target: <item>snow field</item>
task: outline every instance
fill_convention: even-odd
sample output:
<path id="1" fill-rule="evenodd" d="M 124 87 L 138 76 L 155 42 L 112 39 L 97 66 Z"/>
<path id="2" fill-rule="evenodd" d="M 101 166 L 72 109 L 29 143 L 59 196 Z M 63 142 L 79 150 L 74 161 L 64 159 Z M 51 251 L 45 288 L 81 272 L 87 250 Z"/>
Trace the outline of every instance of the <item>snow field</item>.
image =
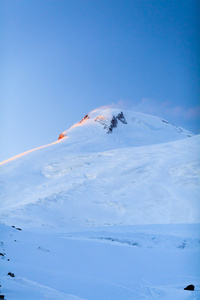
<path id="1" fill-rule="evenodd" d="M 24 222 L 30 227 L 37 227 L 45 224 L 49 226 L 92 225 L 175 223 L 198 223 L 200 219 L 200 204 L 199 200 L 200 188 L 200 169 L 199 158 L 200 136 L 195 136 L 184 140 L 162 144 L 142 147 L 132 147 L 101 152 L 79 153 L 65 153 L 66 149 L 61 143 L 44 156 L 40 152 L 30 153 L 20 165 L 19 159 L 1 166 L 1 182 L 3 187 L 1 198 L 1 221 L 11 225 L 13 221 L 22 226 Z"/>
<path id="2" fill-rule="evenodd" d="M 200 136 L 194 136 L 189 132 L 162 119 L 143 114 L 124 111 L 125 122 L 120 121 L 121 109 L 98 109 L 63 133 L 66 137 L 56 142 L 25 153 L 0 164 L 0 290 L 7 300 L 45 299 L 54 300 L 60 299 L 73 300 L 85 299 L 89 300 L 172 299 L 200 299 L 200 192 Z M 184 288 L 190 284 L 195 285 L 195 291 L 185 291 Z M 115 127 L 110 131 L 113 115 Z M 14 273 L 16 277 L 9 277 L 8 272 Z"/>
<path id="3" fill-rule="evenodd" d="M 200 244 L 199 225 L 175 224 L 177 225 L 154 225 L 107 227 L 94 227 L 84 230 L 83 228 L 61 233 L 51 233 L 45 230 L 33 232 L 24 230 L 20 231 L 5 225 L 0 225 L 1 237 L 1 252 L 4 248 L 5 255 L 1 260 L 1 293 L 5 294 L 7 299 L 88 299 L 193 299 L 200 299 L 200 262 L 199 258 Z M 184 291 L 184 287 L 191 283 L 195 285 L 195 292 Z M 7 275 L 8 271 L 14 273 L 14 279 Z"/>

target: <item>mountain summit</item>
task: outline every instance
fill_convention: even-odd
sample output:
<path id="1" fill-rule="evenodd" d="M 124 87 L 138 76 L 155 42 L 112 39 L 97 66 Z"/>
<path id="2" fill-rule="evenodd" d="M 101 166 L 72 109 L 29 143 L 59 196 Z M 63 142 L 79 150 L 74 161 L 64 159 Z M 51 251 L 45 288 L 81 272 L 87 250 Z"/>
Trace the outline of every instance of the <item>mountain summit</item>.
<path id="1" fill-rule="evenodd" d="M 94 150 L 107 150 L 126 147 L 150 145 L 160 143 L 181 139 L 192 136 L 192 133 L 169 122 L 161 118 L 141 113 L 113 108 L 99 108 L 85 115 L 83 119 L 78 123 L 74 124 L 70 129 L 65 131 L 59 135 L 59 140 L 66 137 L 66 143 L 71 146 L 71 142 L 77 151 L 79 149 Z"/>

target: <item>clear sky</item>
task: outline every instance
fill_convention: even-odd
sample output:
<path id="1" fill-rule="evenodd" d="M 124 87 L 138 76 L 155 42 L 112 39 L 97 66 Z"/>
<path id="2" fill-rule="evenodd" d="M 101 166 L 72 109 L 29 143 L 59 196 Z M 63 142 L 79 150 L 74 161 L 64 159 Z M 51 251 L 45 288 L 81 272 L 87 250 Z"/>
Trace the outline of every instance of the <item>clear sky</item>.
<path id="1" fill-rule="evenodd" d="M 27 150 L 53 142 L 57 139 L 59 134 L 81 119 L 86 113 L 98 107 L 114 103 L 133 110 L 148 113 L 162 117 L 196 133 L 200 133 L 200 82 L 199 78 L 200 54 L 200 26 L 199 22 L 200 0 L 194 0 L 14 0 L 0 0 L 0 34 L 1 38 L 0 51 L 0 161 L 4 160 Z"/>

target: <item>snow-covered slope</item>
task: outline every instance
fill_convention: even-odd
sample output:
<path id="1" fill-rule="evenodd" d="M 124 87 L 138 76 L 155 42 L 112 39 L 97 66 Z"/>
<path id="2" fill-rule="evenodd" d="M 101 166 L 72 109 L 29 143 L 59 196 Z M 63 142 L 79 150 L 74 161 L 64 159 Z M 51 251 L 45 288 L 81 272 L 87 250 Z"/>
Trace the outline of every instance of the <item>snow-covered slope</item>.
<path id="1" fill-rule="evenodd" d="M 200 238 L 200 225 L 184 225 L 124 226 L 115 226 L 79 228 L 80 231 L 70 231 L 70 228 L 66 228 L 64 233 L 45 232 L 45 228 L 37 232 L 24 230 L 20 231 L 15 228 L 4 225 L 0 225 L 1 238 L 0 251 L 4 253 L 4 257 L 0 258 L 0 272 L 1 294 L 5 295 L 7 300 L 78 300 L 83 299 L 94 300 L 141 300 L 145 299 L 186 300 L 200 299 L 200 262 L 199 258 L 200 248 L 199 242 Z M 184 288 L 192 283 L 195 287 L 195 291 L 185 291 Z M 15 277 L 7 276 L 10 271 Z"/>
<path id="2" fill-rule="evenodd" d="M 82 120 L 60 135 L 59 140 L 49 145 L 34 149 L 4 162 L 0 163 L 0 221 L 6 225 L 0 225 L 1 239 L 0 251 L 1 255 L 0 282 L 3 292 L 10 299 L 114 299 L 150 299 L 154 298 L 167 299 L 199 299 L 200 278 L 198 257 L 200 249 L 199 225 L 194 224 L 200 222 L 200 162 L 199 158 L 200 136 L 195 136 L 191 133 L 160 118 L 144 114 L 116 109 L 98 109 L 85 116 Z M 195 293 L 182 290 L 186 284 L 196 284 Z M 15 272 L 16 278 L 7 277 L 7 272 Z M 21 227 L 21 231 L 14 227 Z"/>
<path id="3" fill-rule="evenodd" d="M 51 145 L 24 155 L 1 165 L 1 184 L 3 193 L 1 197 L 1 217 L 6 216 L 7 221 L 14 218 L 19 223 L 26 221 L 26 226 L 49 225 L 57 226 L 76 225 L 135 224 L 199 222 L 200 214 L 198 197 L 199 187 L 198 150 L 199 140 L 198 136 L 188 138 L 189 133 L 156 117 L 131 112 L 107 109 L 94 111 L 85 117 L 80 123 L 64 133 L 66 137 Z M 183 137 L 187 139 L 173 142 L 169 141 Z M 157 144 L 164 141 L 169 143 Z"/>

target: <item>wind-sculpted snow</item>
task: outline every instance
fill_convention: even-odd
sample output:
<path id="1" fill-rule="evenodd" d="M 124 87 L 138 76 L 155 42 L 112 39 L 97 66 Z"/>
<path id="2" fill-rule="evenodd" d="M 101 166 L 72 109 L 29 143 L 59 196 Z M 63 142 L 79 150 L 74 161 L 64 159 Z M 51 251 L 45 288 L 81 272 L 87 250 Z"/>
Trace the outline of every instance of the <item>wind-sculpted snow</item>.
<path id="1" fill-rule="evenodd" d="M 66 148 L 61 143 L 55 145 L 51 148 L 44 148 L 39 151 L 33 152 L 26 156 L 1 166 L 1 218 L 10 224 L 15 220 L 20 224 L 26 222 L 26 226 L 40 226 L 45 223 L 50 227 L 53 221 L 53 226 L 86 225 L 95 225 L 173 223 L 198 223 L 200 219 L 200 204 L 199 200 L 200 188 L 200 174 L 199 159 L 200 135 L 179 141 L 143 147 L 131 147 L 109 151 L 76 153 L 66 152 Z"/>
<path id="2" fill-rule="evenodd" d="M 116 109 L 98 109 L 88 114 L 79 122 L 63 133 L 59 141 L 27 152 L 0 164 L 0 295 L 5 295 L 5 299 L 16 300 L 55 299 L 122 300 L 135 299 L 200 299 L 200 237 L 199 233 L 200 213 L 200 136 L 194 136 L 187 131 L 160 118 Z M 183 289 L 191 283 L 195 286 L 194 292 Z"/>

